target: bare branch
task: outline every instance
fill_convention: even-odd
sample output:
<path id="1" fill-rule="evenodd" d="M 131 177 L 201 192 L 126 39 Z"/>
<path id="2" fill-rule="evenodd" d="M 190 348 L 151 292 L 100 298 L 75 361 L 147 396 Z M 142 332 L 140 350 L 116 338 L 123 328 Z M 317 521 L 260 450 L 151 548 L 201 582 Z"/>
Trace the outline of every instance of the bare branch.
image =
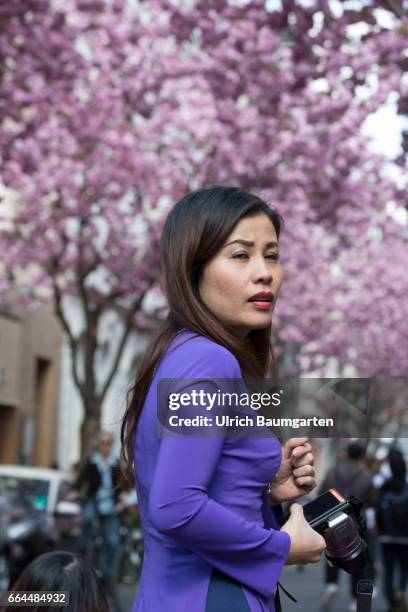
<path id="1" fill-rule="evenodd" d="M 398 17 L 403 18 L 405 13 L 403 7 L 399 5 L 396 1 L 397 0 L 383 0 L 383 4 L 385 4 L 389 10 L 390 10 Z"/>
<path id="2" fill-rule="evenodd" d="M 64 331 L 68 339 L 70 345 L 71 351 L 72 364 L 71 368 L 74 382 L 82 397 L 84 393 L 84 387 L 79 377 L 78 370 L 78 340 L 74 335 L 63 310 L 62 303 L 62 293 L 56 279 L 56 276 L 60 259 L 63 255 L 68 244 L 69 240 L 65 233 L 62 233 L 61 238 L 62 238 L 63 246 L 59 254 L 52 258 L 49 264 L 49 270 L 52 281 L 53 288 L 54 306 L 55 312 L 62 325 Z"/>
<path id="3" fill-rule="evenodd" d="M 64 314 L 62 306 L 62 297 L 60 289 L 56 281 L 55 277 L 53 277 L 54 301 L 55 312 L 60 321 L 68 339 L 71 348 L 72 362 L 72 373 L 74 381 L 82 397 L 85 390 L 83 384 L 80 380 L 77 367 L 78 363 L 78 339 L 74 335 Z"/>
<path id="4" fill-rule="evenodd" d="M 98 347 L 97 338 L 97 330 L 101 307 L 97 305 L 94 307 L 91 306 L 85 283 L 87 277 L 97 266 L 99 262 L 96 253 L 93 263 L 85 267 L 80 250 L 76 270 L 78 280 L 79 294 L 86 323 L 85 328 L 85 334 L 84 379 L 83 386 L 84 392 L 87 398 L 95 396 L 95 389 L 96 385 L 94 368 L 95 356 Z M 83 239 L 86 226 L 86 219 L 81 217 L 79 234 Z"/>
<path id="5" fill-rule="evenodd" d="M 141 304 L 146 294 L 152 285 L 150 285 L 146 291 L 138 298 L 129 310 L 125 320 L 125 326 L 115 357 L 112 367 L 109 374 L 106 379 L 99 397 L 101 404 L 111 383 L 119 365 L 126 343 L 132 329 L 134 316 Z"/>

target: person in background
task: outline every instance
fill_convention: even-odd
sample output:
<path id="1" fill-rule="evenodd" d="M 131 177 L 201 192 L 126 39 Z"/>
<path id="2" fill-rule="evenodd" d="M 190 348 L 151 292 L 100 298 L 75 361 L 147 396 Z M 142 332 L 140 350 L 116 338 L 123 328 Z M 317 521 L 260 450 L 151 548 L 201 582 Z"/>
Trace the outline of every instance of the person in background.
<path id="1" fill-rule="evenodd" d="M 388 450 L 382 446 L 378 446 L 369 459 L 368 463 L 372 476 L 373 484 L 376 490 L 376 497 L 378 503 L 378 491 L 385 481 L 391 474 L 387 460 Z M 370 553 L 373 566 L 374 574 L 376 576 L 381 574 L 381 556 L 376 517 L 376 507 L 374 508 L 369 508 L 366 513 L 367 517 L 367 531 L 369 542 Z"/>
<path id="2" fill-rule="evenodd" d="M 406 465 L 402 453 L 396 449 L 391 449 L 388 456 L 388 462 L 391 472 L 391 477 L 384 482 L 379 491 L 378 501 L 376 514 L 382 554 L 384 577 L 384 588 L 389 612 L 407 612 L 408 608 L 405 599 L 405 593 L 408 582 L 408 485 L 406 477 Z M 398 586 L 396 586 L 396 580 L 397 570 L 399 575 Z"/>
<path id="3" fill-rule="evenodd" d="M 81 467 L 80 462 L 76 462 L 72 464 L 69 471 L 70 477 L 75 481 L 77 480 L 80 470 Z"/>
<path id="4" fill-rule="evenodd" d="M 108 604 L 95 572 L 79 555 L 64 551 L 56 551 L 43 554 L 31 562 L 24 570 L 13 585 L 11 592 L 29 591 L 36 592 L 48 591 L 69 593 L 69 606 L 63 605 L 54 605 L 50 606 L 46 603 L 40 602 L 22 606 L 10 605 L 5 608 L 3 612 L 65 612 L 69 610 L 73 612 L 109 612 Z"/>
<path id="5" fill-rule="evenodd" d="M 371 472 L 373 476 L 373 483 L 375 488 L 378 489 L 384 484 L 385 480 L 391 476 L 391 472 L 387 460 L 389 449 L 381 446 L 377 448 L 374 454 L 371 458 L 369 466 Z"/>
<path id="6" fill-rule="evenodd" d="M 100 530 L 103 538 L 101 554 L 101 572 L 108 583 L 112 579 L 115 559 L 119 544 L 119 526 L 117 505 L 119 504 L 123 490 L 121 472 L 118 459 L 112 452 L 113 436 L 108 432 L 102 432 L 99 437 L 98 450 L 92 454 L 80 470 L 74 486 L 75 494 L 79 493 L 84 500 L 84 506 L 80 540 L 80 547 L 83 554 L 87 550 L 94 520 L 98 518 Z M 72 498 L 72 491 L 69 497 Z"/>
<path id="7" fill-rule="evenodd" d="M 355 496 L 363 502 L 363 511 L 376 507 L 376 492 L 373 482 L 372 474 L 367 465 L 365 446 L 359 441 L 353 441 L 348 444 L 345 456 L 339 458 L 335 465 L 328 470 L 319 489 L 319 495 L 331 488 L 336 488 L 345 496 Z M 325 578 L 326 588 L 321 601 L 321 608 L 326 612 L 330 611 L 332 604 L 338 593 L 338 584 L 339 568 L 330 566 L 326 562 L 325 571 Z M 356 585 L 354 577 L 350 576 L 351 580 L 350 585 L 351 594 L 350 611 L 356 610 Z M 373 567 L 370 572 L 373 578 Z"/>

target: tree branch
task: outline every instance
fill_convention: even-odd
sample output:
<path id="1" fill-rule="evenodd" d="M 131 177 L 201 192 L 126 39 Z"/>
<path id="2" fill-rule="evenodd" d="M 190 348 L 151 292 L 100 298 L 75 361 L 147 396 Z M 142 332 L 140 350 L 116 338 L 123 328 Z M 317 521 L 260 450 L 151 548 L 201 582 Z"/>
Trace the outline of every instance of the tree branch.
<path id="1" fill-rule="evenodd" d="M 94 270 L 97 266 L 97 259 L 90 265 L 85 268 L 81 255 L 81 251 L 79 251 L 77 267 L 77 274 L 79 291 L 79 295 L 81 300 L 86 323 L 85 327 L 84 368 L 84 377 L 83 388 L 87 398 L 90 396 L 95 397 L 95 389 L 96 385 L 94 367 L 94 359 L 96 351 L 98 347 L 97 340 L 97 331 L 99 316 L 101 310 L 99 306 L 92 308 L 89 302 L 87 291 L 85 285 L 85 281 L 90 272 Z M 81 217 L 79 234 L 81 238 L 84 238 L 84 230 L 86 226 L 86 219 Z"/>
<path id="2" fill-rule="evenodd" d="M 61 236 L 63 244 L 61 252 L 50 261 L 49 268 L 50 276 L 52 280 L 54 300 L 54 306 L 55 312 L 62 325 L 68 339 L 71 349 L 72 362 L 71 367 L 73 379 L 76 386 L 82 397 L 84 396 L 84 387 L 79 377 L 78 370 L 78 340 L 74 335 L 65 316 L 62 305 L 62 294 L 57 282 L 56 277 L 59 261 L 62 256 L 69 241 L 64 232 Z"/>
<path id="3" fill-rule="evenodd" d="M 405 13 L 403 7 L 399 6 L 396 0 L 383 0 L 383 4 L 385 4 L 391 12 L 392 12 L 398 17 L 403 18 Z"/>
<path id="4" fill-rule="evenodd" d="M 136 301 L 130 309 L 125 320 L 125 328 L 120 341 L 111 370 L 106 379 L 99 397 L 100 402 L 102 403 L 119 365 L 128 338 L 132 329 L 134 315 L 139 308 L 147 292 L 151 288 L 151 284 L 146 291 Z"/>
<path id="5" fill-rule="evenodd" d="M 55 311 L 60 321 L 67 336 L 71 348 L 72 360 L 72 373 L 74 381 L 82 397 L 84 393 L 84 388 L 83 384 L 80 380 L 77 368 L 78 362 L 78 339 L 74 336 L 63 311 L 62 304 L 62 297 L 60 289 L 54 277 L 52 278 L 54 293 L 54 303 Z"/>

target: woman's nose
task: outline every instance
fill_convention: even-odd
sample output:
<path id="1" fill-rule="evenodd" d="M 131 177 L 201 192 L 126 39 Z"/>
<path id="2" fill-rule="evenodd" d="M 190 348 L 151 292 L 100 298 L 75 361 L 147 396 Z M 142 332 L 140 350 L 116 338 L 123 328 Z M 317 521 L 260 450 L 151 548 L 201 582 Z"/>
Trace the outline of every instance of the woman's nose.
<path id="1" fill-rule="evenodd" d="M 271 282 L 273 279 L 271 270 L 264 258 L 263 258 L 256 263 L 254 270 L 254 276 L 255 280 L 260 281 L 267 282 Z"/>

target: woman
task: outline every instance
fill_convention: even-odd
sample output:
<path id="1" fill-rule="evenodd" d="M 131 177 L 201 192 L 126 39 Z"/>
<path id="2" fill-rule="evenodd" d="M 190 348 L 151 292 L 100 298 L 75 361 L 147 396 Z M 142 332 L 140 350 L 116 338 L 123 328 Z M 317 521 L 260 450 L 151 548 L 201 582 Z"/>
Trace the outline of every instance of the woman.
<path id="1" fill-rule="evenodd" d="M 278 252 L 281 217 L 255 195 L 233 187 L 212 187 L 189 194 L 177 203 L 166 220 L 160 243 L 163 278 L 170 311 L 146 352 L 122 426 L 122 450 L 130 474 L 135 461 L 137 491 L 145 540 L 145 554 L 141 580 L 133 612 L 249 612 L 274 610 L 274 594 L 284 563 L 317 562 L 325 546 L 323 538 L 309 527 L 298 504 L 292 505 L 290 519 L 280 529 L 277 512 L 272 506 L 304 495 L 315 487 L 313 458 L 306 438 L 289 440 L 282 449 L 277 436 L 226 438 L 222 436 L 157 436 L 157 384 L 160 379 L 198 379 L 211 385 L 214 379 L 263 378 L 270 369 L 271 317 L 283 278 Z"/>
<path id="2" fill-rule="evenodd" d="M 108 604 L 95 572 L 81 557 L 70 552 L 60 551 L 54 551 L 39 556 L 28 565 L 13 585 L 11 593 L 16 592 L 33 592 L 33 601 L 30 605 L 29 600 L 20 606 L 15 605 L 6 607 L 4 612 L 47 612 L 51 611 L 64 612 L 68 610 L 72 612 L 109 612 Z M 43 594 L 43 600 L 36 603 L 34 593 L 54 592 L 58 594 L 52 604 L 47 603 L 47 596 Z M 69 593 L 65 600 L 62 599 L 62 592 Z M 17 593 L 14 600 L 17 601 Z"/>

